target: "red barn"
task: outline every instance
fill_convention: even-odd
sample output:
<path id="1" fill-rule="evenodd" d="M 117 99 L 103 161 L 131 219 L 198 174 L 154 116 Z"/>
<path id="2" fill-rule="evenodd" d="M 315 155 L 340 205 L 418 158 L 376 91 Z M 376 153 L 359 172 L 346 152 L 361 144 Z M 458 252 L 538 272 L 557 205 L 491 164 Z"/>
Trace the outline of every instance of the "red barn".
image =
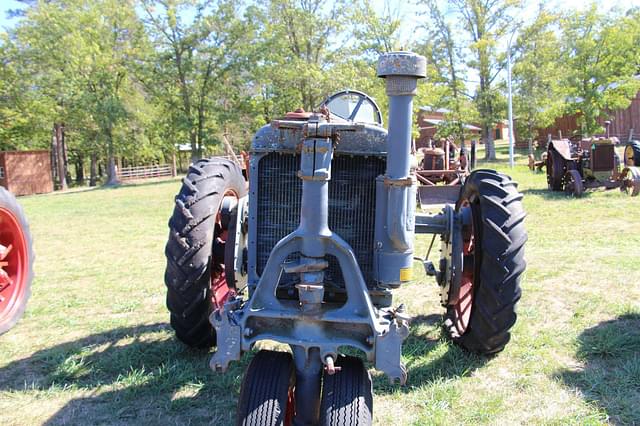
<path id="1" fill-rule="evenodd" d="M 37 151 L 8 151 L 0 152 L 0 185 L 4 187 L 15 195 L 26 195 L 53 192 L 53 181 L 51 169 L 51 159 L 49 150 L 39 150 Z"/>

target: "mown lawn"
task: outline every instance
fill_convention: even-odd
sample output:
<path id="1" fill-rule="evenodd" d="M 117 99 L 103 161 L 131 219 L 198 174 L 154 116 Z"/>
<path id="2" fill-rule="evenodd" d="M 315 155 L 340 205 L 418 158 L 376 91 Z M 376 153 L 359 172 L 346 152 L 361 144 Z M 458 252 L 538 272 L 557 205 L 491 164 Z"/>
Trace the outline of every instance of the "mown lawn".
<path id="1" fill-rule="evenodd" d="M 528 265 L 512 341 L 504 352 L 490 359 L 468 355 L 442 338 L 438 288 L 416 262 L 416 281 L 396 292 L 416 318 L 404 349 L 404 359 L 410 372 L 407 386 L 389 386 L 384 377 L 374 374 L 374 422 L 380 425 L 467 424 L 640 424 L 640 198 L 629 198 L 616 191 L 595 191 L 578 200 L 547 192 L 544 174 L 533 174 L 521 164 L 511 173 L 525 194 L 529 240 L 526 250 Z M 12 331 L 0 337 L 0 424 L 232 424 L 242 374 L 250 355 L 221 375 L 208 370 L 209 353 L 187 350 L 172 337 L 164 304 L 164 249 L 168 221 L 179 180 L 20 199 L 31 222 L 37 256 L 33 292 L 25 317 Z M 419 238 L 417 254 L 425 253 L 429 238 Z M 504 159 L 493 166 L 506 171 Z"/>

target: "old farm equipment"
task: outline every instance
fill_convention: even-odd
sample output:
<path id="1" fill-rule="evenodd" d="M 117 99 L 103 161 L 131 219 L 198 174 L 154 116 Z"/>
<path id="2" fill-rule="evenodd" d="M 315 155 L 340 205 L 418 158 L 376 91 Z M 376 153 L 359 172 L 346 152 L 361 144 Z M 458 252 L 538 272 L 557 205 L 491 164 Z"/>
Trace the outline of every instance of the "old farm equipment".
<path id="1" fill-rule="evenodd" d="M 415 173 L 418 184 L 418 197 L 421 207 L 426 208 L 430 205 L 440 205 L 456 199 L 460 191 L 460 186 L 469 173 L 469 160 L 462 144 L 458 156 L 457 147 L 448 139 L 441 139 L 438 146 L 433 146 L 425 148 L 420 148 L 419 152 L 423 155 Z M 471 160 L 475 160 L 475 144 L 472 144 Z"/>
<path id="2" fill-rule="evenodd" d="M 408 336 L 410 316 L 405 307 L 392 305 L 392 290 L 411 280 L 415 233 L 441 235 L 442 257 L 437 265 L 425 260 L 425 269 L 437 278 L 446 312 L 444 324 L 449 337 L 464 348 L 480 354 L 492 354 L 504 349 L 516 318 L 514 310 L 520 295 L 519 281 L 525 266 L 522 197 L 511 178 L 491 170 L 477 170 L 462 179 L 448 195 L 448 203 L 437 215 L 416 214 L 416 178 L 411 166 L 411 139 L 412 107 L 418 79 L 425 77 L 425 58 L 408 52 L 393 52 L 380 57 L 377 74 L 385 80 L 389 101 L 389 131 L 383 128 L 379 109 L 370 97 L 360 92 L 347 91 L 331 96 L 316 113 L 295 112 L 260 129 L 253 139 L 247 184 L 239 167 L 234 162 L 213 158 L 199 161 L 191 167 L 176 200 L 167 247 L 167 303 L 178 339 L 192 346 L 218 346 L 209 364 L 214 370 L 223 371 L 259 341 L 270 340 L 289 346 L 290 352 L 261 350 L 252 360 L 244 377 L 238 404 L 238 425 L 320 424 L 325 425 L 371 424 L 372 418 L 372 383 L 361 357 L 343 355 L 343 348 L 354 348 L 393 381 L 406 382 L 408 373 L 401 361 L 402 341 Z"/>
<path id="3" fill-rule="evenodd" d="M 30 293 L 30 288 L 33 275 L 32 265 L 34 258 L 32 248 L 32 243 L 28 225 L 22 209 L 13 195 L 0 186 L 0 335 L 15 325 L 24 312 Z"/>
<path id="4" fill-rule="evenodd" d="M 635 164 L 634 150 L 637 145 L 632 143 L 625 148 L 625 161 L 620 172 L 620 160 L 615 151 L 614 140 L 603 138 L 592 138 L 574 142 L 566 139 L 550 141 L 547 148 L 546 167 L 547 180 L 549 189 L 553 191 L 564 191 L 575 196 L 581 196 L 585 189 L 603 187 L 607 189 L 618 188 L 635 197 L 640 191 L 640 170 Z"/>

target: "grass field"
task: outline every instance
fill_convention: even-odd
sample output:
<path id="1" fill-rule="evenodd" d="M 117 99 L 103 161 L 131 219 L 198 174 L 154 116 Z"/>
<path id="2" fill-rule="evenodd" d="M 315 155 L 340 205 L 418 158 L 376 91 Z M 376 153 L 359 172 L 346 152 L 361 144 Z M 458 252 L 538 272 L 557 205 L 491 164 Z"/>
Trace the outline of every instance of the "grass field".
<path id="1" fill-rule="evenodd" d="M 224 375 L 208 370 L 209 353 L 187 350 L 173 338 L 164 304 L 164 246 L 174 197 L 181 183 L 174 181 L 20 198 L 30 220 L 37 254 L 33 294 L 24 317 L 14 329 L 0 337 L 0 425 L 65 424 L 232 424 L 242 375 L 251 355 L 247 354 Z M 490 359 L 468 355 L 442 338 L 437 285 L 417 263 L 414 274 L 418 279 L 397 292 L 398 299 L 406 303 L 411 314 L 418 316 L 402 352 L 410 377 L 406 387 L 388 385 L 385 378 L 374 373 L 374 413 L 376 425 L 477 424 L 640 424 L 640 197 L 631 199 L 617 191 L 594 191 L 578 200 L 546 192 L 545 175 L 531 173 L 520 165 L 510 174 L 520 183 L 528 216 L 527 270 L 513 339 L 504 352 Z M 417 254 L 425 253 L 428 238 L 419 238 Z M 492 166 L 506 171 L 504 158 Z"/>

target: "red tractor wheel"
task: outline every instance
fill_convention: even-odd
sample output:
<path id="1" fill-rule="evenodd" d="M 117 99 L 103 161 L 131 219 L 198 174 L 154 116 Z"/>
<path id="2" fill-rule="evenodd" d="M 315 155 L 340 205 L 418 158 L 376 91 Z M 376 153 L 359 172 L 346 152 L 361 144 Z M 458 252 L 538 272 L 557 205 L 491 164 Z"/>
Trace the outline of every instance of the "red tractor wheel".
<path id="1" fill-rule="evenodd" d="M 524 250 L 527 234 L 524 228 L 525 213 L 521 201 L 523 196 L 517 191 L 516 183 L 507 176 L 490 170 L 477 170 L 468 177 L 462 189 L 462 194 L 455 209 L 466 219 L 462 229 L 462 275 L 459 286 L 450 290 L 445 322 L 449 336 L 454 342 L 475 353 L 490 354 L 501 351 L 510 339 L 510 330 L 516 320 L 515 306 L 521 295 L 520 278 L 525 269 Z"/>
<path id="2" fill-rule="evenodd" d="M 31 283 L 33 276 L 32 266 L 34 257 L 32 249 L 32 242 L 27 222 L 22 209 L 13 195 L 3 188 L 0 188 L 0 316 L 0 335 L 10 329 L 19 319 L 24 311 L 31 292 Z"/>
<path id="3" fill-rule="evenodd" d="M 167 288 L 167 306 L 170 312 L 170 321 L 179 340 L 192 347 L 206 348 L 214 345 L 216 341 L 214 328 L 209 321 L 209 315 L 215 309 L 221 306 L 236 290 L 236 279 L 233 268 L 233 256 L 229 256 L 229 251 L 234 249 L 235 221 L 230 216 L 239 199 L 247 194 L 246 182 L 239 167 L 231 161 L 218 157 L 199 161 L 191 166 L 180 191 L 176 197 L 174 211 L 169 223 L 170 232 L 165 251 L 167 262 L 165 281 Z"/>

